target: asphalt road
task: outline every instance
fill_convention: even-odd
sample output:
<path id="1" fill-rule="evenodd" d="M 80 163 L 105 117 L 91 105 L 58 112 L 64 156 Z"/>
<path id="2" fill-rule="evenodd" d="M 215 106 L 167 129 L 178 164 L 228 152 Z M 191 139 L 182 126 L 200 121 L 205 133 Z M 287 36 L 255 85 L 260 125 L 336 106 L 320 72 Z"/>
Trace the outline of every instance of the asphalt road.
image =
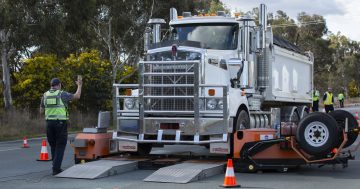
<path id="1" fill-rule="evenodd" d="M 219 185 L 223 183 L 224 175 L 219 175 L 199 181 L 186 184 L 177 184 L 161 183 L 143 182 L 142 180 L 155 171 L 153 170 L 137 170 L 124 174 L 93 180 L 58 178 L 51 176 L 51 162 L 42 162 L 36 161 L 39 155 L 41 147 L 41 139 L 32 139 L 28 141 L 31 148 L 21 148 L 22 141 L 0 142 L 0 188 L 19 188 L 30 189 L 47 188 L 60 189 L 64 188 L 109 189 L 119 188 L 124 189 L 149 189 L 170 188 L 174 189 L 189 188 L 207 189 L 220 188 Z M 331 166 L 326 166 L 319 168 L 315 165 L 309 166 L 304 166 L 297 170 L 293 170 L 285 173 L 276 172 L 252 173 L 236 173 L 237 182 L 244 188 L 275 189 L 302 189 L 306 188 L 327 189 L 351 189 L 360 188 L 360 151 L 355 154 L 357 158 L 349 162 L 349 167 L 344 169 L 339 164 L 335 167 Z M 64 169 L 73 165 L 73 152 L 69 144 L 66 149 L 63 165 Z M 360 112 L 360 107 L 352 107 L 346 109 L 353 113 Z M 184 150 L 185 146 L 171 146 L 171 150 Z M 161 154 L 162 149 L 156 149 Z M 203 150 L 199 149 L 191 148 L 194 150 Z"/>

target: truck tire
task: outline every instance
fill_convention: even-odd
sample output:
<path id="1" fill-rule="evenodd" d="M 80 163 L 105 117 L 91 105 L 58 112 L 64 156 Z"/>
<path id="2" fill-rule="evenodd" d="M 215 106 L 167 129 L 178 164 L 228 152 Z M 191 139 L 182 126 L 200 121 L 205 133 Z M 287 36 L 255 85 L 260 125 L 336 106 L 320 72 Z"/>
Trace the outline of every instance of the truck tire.
<path id="1" fill-rule="evenodd" d="M 300 115 L 297 110 L 298 109 L 296 109 L 291 116 L 290 119 L 291 122 L 299 123 L 300 119 Z"/>
<path id="2" fill-rule="evenodd" d="M 318 156 L 323 156 L 329 153 L 338 143 L 338 129 L 336 121 L 334 118 L 327 114 L 319 112 L 315 112 L 308 115 L 302 119 L 299 123 L 296 134 L 296 139 L 301 149 L 307 153 L 311 155 Z"/>
<path id="3" fill-rule="evenodd" d="M 339 143 L 338 145 L 340 146 L 343 140 L 343 132 L 342 132 L 345 128 L 345 121 L 347 117 L 348 119 L 348 135 L 347 133 L 348 141 L 345 143 L 344 148 L 345 148 L 353 144 L 356 140 L 358 136 L 358 132 L 355 132 L 353 129 L 357 127 L 358 127 L 358 125 L 357 121 L 353 115 L 349 112 L 344 110 L 336 110 L 329 113 L 329 115 L 333 117 L 337 122 L 339 130 Z"/>
<path id="4" fill-rule="evenodd" d="M 240 111 L 237 117 L 236 122 L 234 133 L 235 132 L 239 130 L 245 129 L 249 129 L 250 127 L 250 119 L 249 115 L 246 110 L 240 110 Z"/>
<path id="5" fill-rule="evenodd" d="M 298 122 L 299 124 L 300 117 L 300 113 L 299 115 L 298 108 L 295 106 L 285 106 L 287 107 L 282 107 L 281 110 L 281 121 L 288 122 L 293 122 L 297 124 Z"/>
<path id="6" fill-rule="evenodd" d="M 299 117 L 299 121 L 300 120 L 304 117 L 309 114 L 309 108 L 306 106 L 298 106 L 297 109 Z"/>
<path id="7" fill-rule="evenodd" d="M 149 155 L 150 151 L 151 153 L 152 148 L 152 144 L 146 143 L 138 143 L 138 150 L 136 154 L 141 156 L 145 156 Z"/>

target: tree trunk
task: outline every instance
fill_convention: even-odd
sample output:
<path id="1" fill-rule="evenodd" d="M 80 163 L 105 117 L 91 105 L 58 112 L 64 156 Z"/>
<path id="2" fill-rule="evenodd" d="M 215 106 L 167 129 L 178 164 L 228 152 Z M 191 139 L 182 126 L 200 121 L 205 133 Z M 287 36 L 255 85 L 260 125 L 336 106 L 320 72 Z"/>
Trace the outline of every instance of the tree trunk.
<path id="1" fill-rule="evenodd" d="M 3 44 L 1 53 L 2 69 L 3 76 L 2 80 L 3 84 L 2 86 L 3 86 L 4 106 L 6 111 L 12 107 L 11 84 L 10 83 L 10 74 L 7 61 L 7 50 L 4 46 Z"/>
<path id="2" fill-rule="evenodd" d="M 117 128 L 117 111 L 119 107 L 119 102 L 116 97 L 117 92 L 117 88 L 112 86 L 112 96 L 113 104 L 112 102 L 113 108 L 113 121 L 115 128 L 116 130 Z M 113 67 L 112 84 L 115 84 L 116 83 L 116 79 L 117 75 L 116 69 L 117 68 Z"/>

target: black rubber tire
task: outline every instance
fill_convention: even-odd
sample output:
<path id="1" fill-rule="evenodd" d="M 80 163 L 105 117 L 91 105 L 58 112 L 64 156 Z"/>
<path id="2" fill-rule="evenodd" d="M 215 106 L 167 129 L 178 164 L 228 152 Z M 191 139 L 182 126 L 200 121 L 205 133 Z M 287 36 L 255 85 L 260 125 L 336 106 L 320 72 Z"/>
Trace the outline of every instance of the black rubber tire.
<path id="1" fill-rule="evenodd" d="M 250 119 L 249 115 L 246 110 L 242 109 L 239 113 L 236 118 L 236 122 L 234 126 L 233 127 L 233 133 L 231 133 L 229 138 L 230 140 L 230 154 L 227 155 L 227 158 L 231 158 L 235 155 L 233 154 L 234 152 L 234 132 L 235 134 L 238 130 L 249 129 L 250 127 Z M 240 126 L 242 123 L 243 125 L 243 127 L 241 129 Z"/>
<path id="2" fill-rule="evenodd" d="M 348 140 L 345 145 L 344 148 L 345 148 L 353 144 L 356 140 L 358 136 L 358 132 L 353 131 L 353 129 L 358 127 L 358 125 L 357 121 L 353 115 L 349 112 L 344 110 L 336 110 L 329 113 L 329 115 L 333 117 L 337 122 L 339 130 L 339 141 L 338 146 L 340 146 L 343 140 L 343 132 L 342 132 L 345 128 L 345 119 L 348 118 L 348 129 L 349 131 L 347 135 L 348 136 Z"/>
<path id="3" fill-rule="evenodd" d="M 238 131 L 236 130 L 249 129 L 250 127 L 250 119 L 249 114 L 245 111 L 247 110 L 240 110 L 239 114 L 238 115 L 236 120 L 236 124 L 234 130 L 235 128 L 234 132 Z"/>
<path id="4" fill-rule="evenodd" d="M 74 159 L 74 164 L 78 164 L 81 163 L 81 159 L 75 158 Z"/>
<path id="5" fill-rule="evenodd" d="M 327 114 L 319 112 L 315 112 L 306 116 L 301 120 L 300 121 L 298 125 L 296 135 L 296 139 L 301 149 L 305 151 L 307 153 L 311 155 L 318 156 L 323 156 L 329 153 L 338 143 L 338 129 L 336 120 L 334 118 Z M 320 125 L 321 123 L 321 127 L 328 130 L 328 135 L 327 139 L 324 140 L 323 144 L 319 144 L 319 145 L 320 146 L 313 146 L 318 144 L 309 144 L 311 143 L 307 142 L 305 137 L 306 133 L 305 133 L 307 128 L 312 126 L 309 124 L 316 124 Z M 310 127 L 308 132 L 312 132 Z M 319 132 L 319 129 L 313 132 Z M 319 122 L 320 123 L 315 123 L 315 122 Z"/>
<path id="6" fill-rule="evenodd" d="M 293 122 L 297 123 L 295 124 L 299 123 L 299 122 L 301 118 L 300 117 L 300 113 L 299 115 L 298 110 L 295 110 L 293 114 L 290 119 L 292 119 L 289 121 Z"/>
<path id="7" fill-rule="evenodd" d="M 142 156 L 146 156 L 150 154 L 148 153 L 150 153 L 152 149 L 152 145 L 148 143 L 138 143 L 138 150 L 136 154 Z"/>

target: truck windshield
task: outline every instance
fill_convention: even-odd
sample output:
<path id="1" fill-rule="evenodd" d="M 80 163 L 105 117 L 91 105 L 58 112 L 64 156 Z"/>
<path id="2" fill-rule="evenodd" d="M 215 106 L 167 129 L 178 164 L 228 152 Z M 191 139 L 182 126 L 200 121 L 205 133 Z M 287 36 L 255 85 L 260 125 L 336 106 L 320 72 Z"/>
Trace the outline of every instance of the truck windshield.
<path id="1" fill-rule="evenodd" d="M 237 48 L 237 42 L 238 24 L 206 24 L 196 25 L 192 24 L 190 25 L 177 25 L 173 26 L 174 28 L 173 33 L 177 36 L 177 40 L 182 41 L 193 41 L 200 42 L 202 47 L 207 49 L 228 50 L 232 50 Z"/>

